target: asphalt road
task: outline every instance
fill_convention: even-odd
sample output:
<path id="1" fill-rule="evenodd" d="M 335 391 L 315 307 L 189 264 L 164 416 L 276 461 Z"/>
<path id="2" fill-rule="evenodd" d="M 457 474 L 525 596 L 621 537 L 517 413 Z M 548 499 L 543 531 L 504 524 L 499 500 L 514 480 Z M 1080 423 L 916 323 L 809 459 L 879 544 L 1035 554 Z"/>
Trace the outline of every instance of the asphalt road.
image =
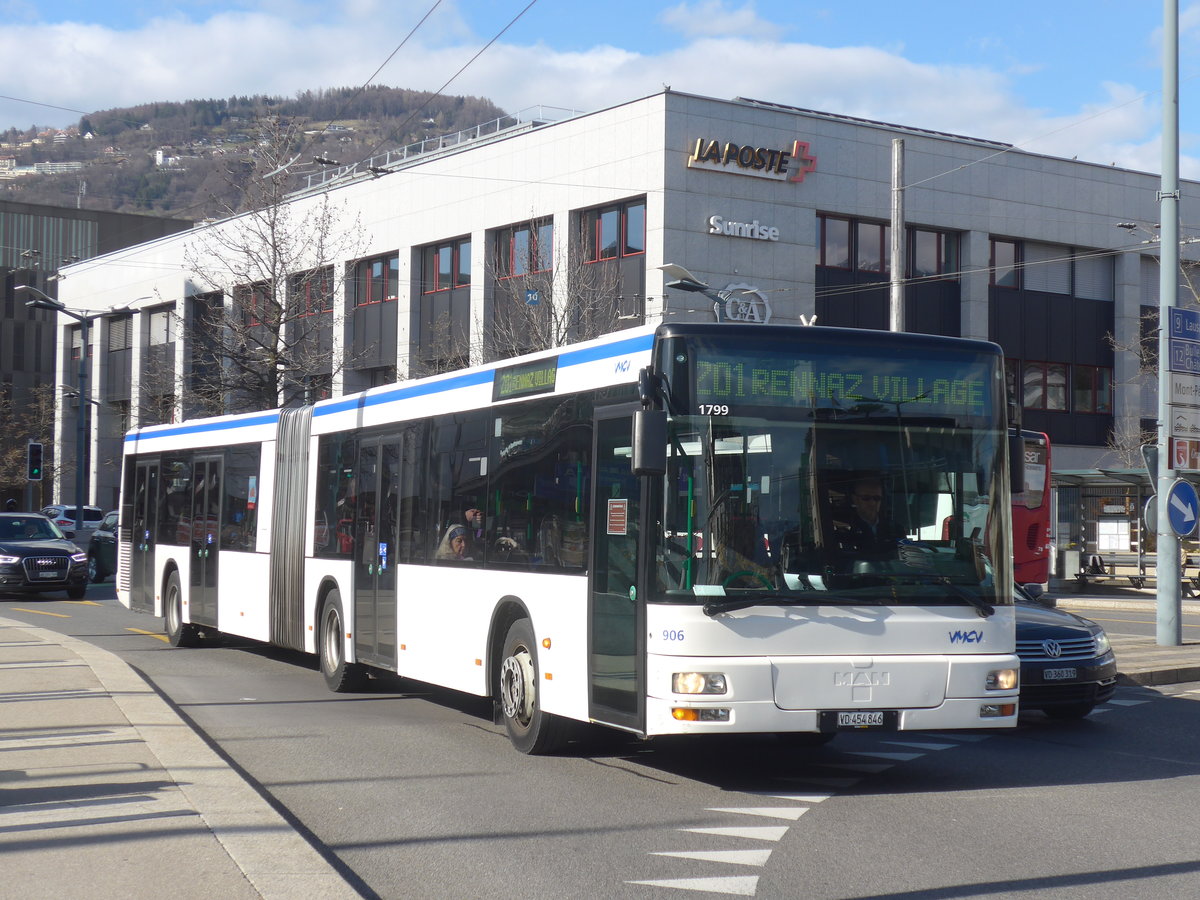
<path id="1" fill-rule="evenodd" d="M 111 585 L 98 585 L 81 604 L 56 599 L 0 598 L 3 615 L 84 638 L 121 655 L 162 691 L 240 768 L 339 859 L 367 897 L 679 898 L 681 890 L 714 896 L 837 898 L 999 897 L 1108 898 L 1191 896 L 1200 880 L 1194 837 L 1200 833 L 1200 765 L 1194 743 L 1200 728 L 1200 684 L 1118 689 L 1117 697 L 1086 721 L 1061 723 L 1031 713 L 1014 732 L 842 736 L 821 750 L 794 751 L 769 738 L 644 744 L 617 742 L 555 757 L 529 758 L 513 752 L 485 702 L 410 682 L 386 679 L 369 695 L 330 695 L 311 658 L 240 641 L 204 650 L 174 650 L 161 639 L 161 621 L 129 613 L 114 602 Z M 1153 628 L 1153 614 L 1093 610 L 1108 628 Z"/>

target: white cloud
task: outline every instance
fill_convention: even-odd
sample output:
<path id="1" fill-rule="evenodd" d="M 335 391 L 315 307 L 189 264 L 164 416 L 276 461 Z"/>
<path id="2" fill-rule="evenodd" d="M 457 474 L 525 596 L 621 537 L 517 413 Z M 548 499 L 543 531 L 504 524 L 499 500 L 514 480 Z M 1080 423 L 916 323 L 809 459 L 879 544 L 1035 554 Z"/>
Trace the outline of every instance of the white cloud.
<path id="1" fill-rule="evenodd" d="M 1154 100 L 1136 96 L 1133 88 L 1115 83 L 1096 88 L 1101 99 L 1072 116 L 1050 116 L 1017 97 L 1010 74 L 979 66 L 915 63 L 896 51 L 867 47 L 826 47 L 779 39 L 779 30 L 760 20 L 752 7 L 705 0 L 668 9 L 663 20 L 677 23 L 725 21 L 723 36 L 697 37 L 676 48 L 649 55 L 607 45 L 566 53 L 547 45 L 497 42 L 447 88 L 449 93 L 483 96 L 512 113 L 540 104 L 589 111 L 661 91 L 664 83 L 679 91 L 725 98 L 741 96 L 1022 145 L 1034 151 L 1157 172 L 1158 126 Z M 151 102 L 262 93 L 290 96 L 301 90 L 360 85 L 416 23 L 412 12 L 364 0 L 343 0 L 337 24 L 319 24 L 306 17 L 230 12 L 195 23 L 181 17 L 160 18 L 127 32 L 87 25 L 11 26 L 0 31 L 0 58 L 23 60 L 6 71 L 5 94 L 87 111 Z M 423 27 L 376 79 L 377 83 L 426 90 L 439 89 L 483 46 L 487 39 L 467 34 L 458 10 L 451 6 L 427 33 Z M 78 117 L 73 114 L 0 101 L 0 125 L 68 124 Z M 388 34 L 387 41 L 374 40 L 370 56 L 363 52 L 365 34 Z M 1200 176 L 1200 164 L 1189 158 L 1181 166 L 1186 177 Z M 359 19 L 357 11 L 370 9 L 373 18 Z"/>
<path id="2" fill-rule="evenodd" d="M 683 2 L 662 12 L 658 18 L 661 23 L 678 31 L 688 37 L 734 36 L 773 39 L 782 34 L 782 28 L 759 17 L 752 3 L 731 9 L 723 0 L 701 0 L 695 3 Z"/>

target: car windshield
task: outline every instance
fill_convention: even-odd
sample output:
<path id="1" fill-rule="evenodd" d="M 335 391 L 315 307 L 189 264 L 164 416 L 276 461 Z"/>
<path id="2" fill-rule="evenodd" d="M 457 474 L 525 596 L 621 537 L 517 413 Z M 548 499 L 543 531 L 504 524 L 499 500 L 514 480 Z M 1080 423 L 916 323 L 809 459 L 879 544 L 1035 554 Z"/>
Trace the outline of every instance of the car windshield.
<path id="1" fill-rule="evenodd" d="M 43 517 L 34 517 L 6 517 L 0 520 L 0 541 L 45 541 L 62 539 L 63 535 L 53 523 Z"/>

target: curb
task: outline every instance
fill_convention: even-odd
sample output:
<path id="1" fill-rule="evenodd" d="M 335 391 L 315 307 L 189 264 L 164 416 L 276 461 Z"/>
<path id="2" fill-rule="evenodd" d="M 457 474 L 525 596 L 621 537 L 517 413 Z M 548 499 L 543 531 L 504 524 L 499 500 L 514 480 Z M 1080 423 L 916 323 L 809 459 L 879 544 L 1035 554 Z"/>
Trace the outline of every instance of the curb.
<path id="1" fill-rule="evenodd" d="M 24 631 L 43 643 L 59 645 L 79 657 L 90 669 L 147 748 L 255 890 L 266 900 L 323 900 L 327 898 L 361 900 L 362 896 L 272 805 L 207 744 L 143 678 L 117 655 L 77 638 L 0 617 L 0 627 Z"/>

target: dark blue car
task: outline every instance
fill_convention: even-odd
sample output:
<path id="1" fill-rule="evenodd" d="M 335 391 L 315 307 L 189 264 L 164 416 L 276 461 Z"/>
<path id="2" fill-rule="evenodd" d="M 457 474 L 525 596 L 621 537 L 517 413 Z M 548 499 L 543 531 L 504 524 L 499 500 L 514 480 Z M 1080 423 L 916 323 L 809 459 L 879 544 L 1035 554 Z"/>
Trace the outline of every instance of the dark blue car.
<path id="1" fill-rule="evenodd" d="M 1116 688 L 1117 665 L 1107 635 L 1101 626 L 1085 618 L 1040 603 L 1022 588 L 1016 587 L 1014 596 L 1016 613 L 1016 650 L 1021 662 L 1020 710 L 1040 710 L 1052 718 L 1075 719 L 1086 717 L 1096 705 L 1110 699 Z"/>

